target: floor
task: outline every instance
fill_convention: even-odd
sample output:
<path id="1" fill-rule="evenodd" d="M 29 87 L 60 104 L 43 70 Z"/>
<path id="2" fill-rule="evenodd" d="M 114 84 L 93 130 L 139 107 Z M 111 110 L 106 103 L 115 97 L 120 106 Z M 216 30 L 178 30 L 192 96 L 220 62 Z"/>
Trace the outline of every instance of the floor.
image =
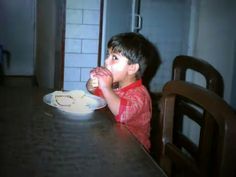
<path id="1" fill-rule="evenodd" d="M 19 88 L 26 87 L 33 87 L 37 86 L 37 82 L 35 81 L 34 77 L 30 76 L 25 76 L 19 77 L 21 76 L 9 76 L 5 77 L 2 77 L 0 81 L 0 87 L 21 87 Z"/>
<path id="2" fill-rule="evenodd" d="M 6 113 L 6 110 L 13 109 L 22 109 L 20 108 L 24 103 L 31 104 L 32 102 L 32 95 L 35 89 L 37 89 L 37 85 L 34 80 L 33 77 L 5 77 L 1 80 L 0 85 L 0 100 L 1 98 L 0 107 L 0 117 L 4 117 Z M 0 126 L 1 124 L 1 118 L 0 120 Z"/>

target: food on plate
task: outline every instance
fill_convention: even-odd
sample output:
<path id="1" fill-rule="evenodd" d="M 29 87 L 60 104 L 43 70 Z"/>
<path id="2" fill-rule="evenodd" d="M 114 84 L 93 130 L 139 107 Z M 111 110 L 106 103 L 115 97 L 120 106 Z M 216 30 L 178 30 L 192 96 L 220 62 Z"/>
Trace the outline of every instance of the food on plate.
<path id="1" fill-rule="evenodd" d="M 75 103 L 75 100 L 72 96 L 68 95 L 55 95 L 55 100 L 56 104 L 60 105 L 61 106 L 70 106 Z"/>
<path id="2" fill-rule="evenodd" d="M 73 98 L 78 99 L 83 98 L 85 96 L 85 92 L 82 90 L 73 90 L 68 92 Z"/>
<path id="3" fill-rule="evenodd" d="M 88 113 L 93 111 L 93 108 L 97 103 L 98 102 L 94 99 L 88 96 L 86 96 L 85 92 L 81 90 L 75 90 L 66 92 L 60 91 L 56 91 L 52 93 L 51 101 L 52 105 L 53 105 L 67 112 L 78 113 Z"/>
<path id="4" fill-rule="evenodd" d="M 78 99 L 82 98 L 85 94 L 85 92 L 81 90 L 75 90 L 73 91 L 66 92 L 60 91 L 56 91 L 52 93 L 52 96 L 51 101 L 53 105 L 58 106 L 72 106 L 70 105 L 75 104 L 76 100 L 77 99 Z"/>
<path id="5" fill-rule="evenodd" d="M 93 111 L 94 110 L 92 106 L 97 104 L 96 100 L 95 100 L 92 98 L 85 96 L 81 98 L 77 100 L 76 100 L 75 104 L 70 105 L 72 106 L 67 107 L 63 107 L 62 111 L 63 110 L 67 112 L 76 113 L 89 113 Z"/>

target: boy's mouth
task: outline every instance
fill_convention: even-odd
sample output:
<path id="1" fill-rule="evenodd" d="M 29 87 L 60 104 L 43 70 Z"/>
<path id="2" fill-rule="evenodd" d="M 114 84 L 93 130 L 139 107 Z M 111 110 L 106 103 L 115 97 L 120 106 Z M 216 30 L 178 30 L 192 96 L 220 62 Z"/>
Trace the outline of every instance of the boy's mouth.
<path id="1" fill-rule="evenodd" d="M 111 66 L 105 66 L 106 70 L 107 68 L 111 73 Z"/>

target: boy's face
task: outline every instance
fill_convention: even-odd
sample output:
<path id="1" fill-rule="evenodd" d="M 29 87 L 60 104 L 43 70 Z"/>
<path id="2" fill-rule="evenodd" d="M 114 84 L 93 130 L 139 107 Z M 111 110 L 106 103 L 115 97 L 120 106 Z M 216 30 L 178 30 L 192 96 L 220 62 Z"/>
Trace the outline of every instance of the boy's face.
<path id="1" fill-rule="evenodd" d="M 125 80 L 128 75 L 128 70 L 129 66 L 128 63 L 128 59 L 124 56 L 119 53 L 114 53 L 110 50 L 109 49 L 109 54 L 106 59 L 105 62 L 105 67 L 110 71 L 111 71 L 113 78 L 113 82 L 121 82 Z"/>

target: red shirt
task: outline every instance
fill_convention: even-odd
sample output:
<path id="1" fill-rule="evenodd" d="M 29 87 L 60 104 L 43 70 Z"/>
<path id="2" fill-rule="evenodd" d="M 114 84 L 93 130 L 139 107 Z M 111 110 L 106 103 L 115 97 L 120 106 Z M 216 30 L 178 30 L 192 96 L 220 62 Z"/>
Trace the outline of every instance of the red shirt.
<path id="1" fill-rule="evenodd" d="M 116 94 L 120 97 L 121 101 L 120 102 L 119 113 L 115 117 L 116 121 L 119 122 L 126 124 L 130 132 L 143 144 L 145 148 L 149 150 L 150 146 L 150 142 L 149 138 L 150 134 L 150 122 L 152 111 L 151 100 L 148 92 L 144 86 L 143 87 L 142 82 L 143 81 L 139 80 L 123 88 L 114 90 Z M 95 95 L 102 96 L 101 90 L 100 89 L 96 89 L 95 91 Z"/>

